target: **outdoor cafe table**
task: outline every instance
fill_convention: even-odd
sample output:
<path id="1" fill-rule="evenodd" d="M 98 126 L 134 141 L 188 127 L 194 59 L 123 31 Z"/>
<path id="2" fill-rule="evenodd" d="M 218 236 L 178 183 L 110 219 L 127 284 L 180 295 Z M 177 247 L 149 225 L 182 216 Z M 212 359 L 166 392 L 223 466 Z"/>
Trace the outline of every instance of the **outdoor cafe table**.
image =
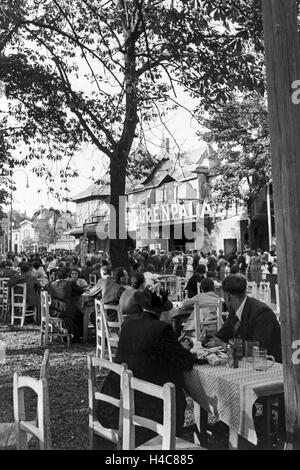
<path id="1" fill-rule="evenodd" d="M 195 415 L 196 423 L 200 428 L 197 415 L 202 408 L 213 413 L 217 419 L 223 422 L 229 426 L 229 448 L 236 449 L 238 445 L 238 436 L 240 435 L 255 445 L 257 444 L 257 438 L 252 415 L 252 408 L 254 403 L 258 398 L 283 393 L 283 371 L 282 364 L 276 363 L 266 371 L 257 371 L 253 370 L 253 364 L 242 359 L 239 363 L 239 368 L 230 368 L 226 365 L 222 366 L 200 365 L 194 365 L 193 370 L 184 374 L 186 391 L 191 397 L 200 407 L 196 405 L 196 411 Z"/>

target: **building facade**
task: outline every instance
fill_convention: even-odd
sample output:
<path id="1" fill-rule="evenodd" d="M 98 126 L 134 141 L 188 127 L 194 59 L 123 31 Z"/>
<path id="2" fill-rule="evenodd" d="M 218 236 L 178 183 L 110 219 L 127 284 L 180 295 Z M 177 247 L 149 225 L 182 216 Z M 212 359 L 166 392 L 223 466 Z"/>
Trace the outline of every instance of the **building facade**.
<path id="1" fill-rule="evenodd" d="M 222 177 L 217 172 L 218 159 L 216 153 L 210 145 L 203 142 L 198 148 L 190 152 L 186 151 L 179 155 L 171 155 L 168 148 L 163 152 L 156 168 L 145 178 L 134 185 L 127 183 L 126 188 L 126 227 L 132 247 L 173 251 L 202 250 L 207 252 L 212 249 L 223 250 L 226 255 L 237 249 L 242 250 L 248 247 L 250 239 L 253 247 L 267 249 L 269 244 L 266 198 L 263 190 L 251 206 L 251 216 L 246 208 L 240 205 L 217 204 L 213 189 L 216 178 Z M 104 251 L 109 249 L 108 229 L 110 214 L 110 177 L 105 175 L 102 185 L 93 185 L 72 199 L 76 204 L 76 227 L 70 231 L 78 240 L 83 251 Z"/>

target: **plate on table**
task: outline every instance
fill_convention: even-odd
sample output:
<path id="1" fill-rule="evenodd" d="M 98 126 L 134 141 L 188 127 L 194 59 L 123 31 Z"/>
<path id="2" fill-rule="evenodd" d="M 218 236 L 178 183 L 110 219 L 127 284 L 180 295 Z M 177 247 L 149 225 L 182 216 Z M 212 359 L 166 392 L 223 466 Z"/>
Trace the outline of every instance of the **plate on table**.
<path id="1" fill-rule="evenodd" d="M 201 342 L 196 342 L 190 352 L 197 357 L 197 363 L 202 364 L 206 364 L 208 363 L 212 365 L 222 365 L 226 364 L 227 360 L 227 355 L 224 351 L 224 349 L 221 345 L 220 347 L 206 348 L 202 347 Z"/>

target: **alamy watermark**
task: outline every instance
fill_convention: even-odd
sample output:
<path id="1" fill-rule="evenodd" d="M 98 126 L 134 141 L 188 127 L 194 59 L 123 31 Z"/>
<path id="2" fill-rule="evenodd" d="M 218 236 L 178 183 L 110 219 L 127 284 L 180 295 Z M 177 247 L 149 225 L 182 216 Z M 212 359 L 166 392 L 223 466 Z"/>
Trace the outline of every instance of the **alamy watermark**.
<path id="1" fill-rule="evenodd" d="M 119 196 L 119 202 L 118 215 L 114 206 L 110 204 L 106 204 L 106 217 L 102 219 L 97 223 L 96 230 L 97 237 L 102 240 L 108 239 L 125 239 L 130 238 L 134 240 L 141 239 L 148 240 L 169 239 L 180 240 L 184 239 L 188 242 L 192 242 L 197 238 L 197 246 L 202 246 L 207 232 L 204 222 L 205 216 L 204 205 L 197 201 L 154 204 L 149 207 L 141 206 L 133 208 L 129 206 L 126 196 Z"/>
<path id="2" fill-rule="evenodd" d="M 300 104 L 300 80 L 296 80 L 292 82 L 292 89 L 295 90 L 292 94 L 291 99 L 292 99 L 292 103 L 298 105 L 296 104 Z"/>

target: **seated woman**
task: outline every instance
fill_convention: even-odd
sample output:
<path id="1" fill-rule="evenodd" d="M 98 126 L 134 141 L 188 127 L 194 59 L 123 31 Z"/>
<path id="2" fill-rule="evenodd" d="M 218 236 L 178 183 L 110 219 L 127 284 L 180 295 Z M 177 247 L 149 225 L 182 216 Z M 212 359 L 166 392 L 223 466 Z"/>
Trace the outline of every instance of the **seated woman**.
<path id="1" fill-rule="evenodd" d="M 67 279 L 68 275 L 67 271 L 63 268 L 57 271 L 57 280 L 50 282 L 45 288 L 50 294 L 52 299 L 58 300 L 64 303 L 65 307 L 59 312 L 59 317 L 63 319 L 67 330 L 72 336 L 72 342 L 79 342 L 82 335 L 83 327 L 83 315 L 76 305 L 76 296 L 82 295 L 83 289 L 74 282 Z"/>
<path id="2" fill-rule="evenodd" d="M 121 330 L 115 362 L 119 364 L 126 363 L 135 377 L 155 384 L 162 385 L 167 382 L 172 382 L 176 388 L 176 435 L 181 436 L 183 427 L 186 403 L 183 387 L 184 383 L 183 372 L 191 370 L 196 360 L 194 356 L 178 342 L 171 325 L 159 320 L 162 312 L 172 309 L 172 304 L 168 299 L 168 292 L 154 288 L 148 288 L 134 293 L 134 298 L 136 302 L 143 310 L 139 317 L 130 321 L 124 322 Z M 136 412 L 142 416 L 162 421 L 162 409 L 161 402 L 155 398 L 136 392 Z M 118 410 L 111 405 L 98 401 L 97 416 L 103 426 L 118 429 Z M 110 371 L 104 382 L 102 392 L 119 398 L 120 388 L 119 376 Z M 154 436 L 137 427 L 136 432 L 136 446 Z"/>

